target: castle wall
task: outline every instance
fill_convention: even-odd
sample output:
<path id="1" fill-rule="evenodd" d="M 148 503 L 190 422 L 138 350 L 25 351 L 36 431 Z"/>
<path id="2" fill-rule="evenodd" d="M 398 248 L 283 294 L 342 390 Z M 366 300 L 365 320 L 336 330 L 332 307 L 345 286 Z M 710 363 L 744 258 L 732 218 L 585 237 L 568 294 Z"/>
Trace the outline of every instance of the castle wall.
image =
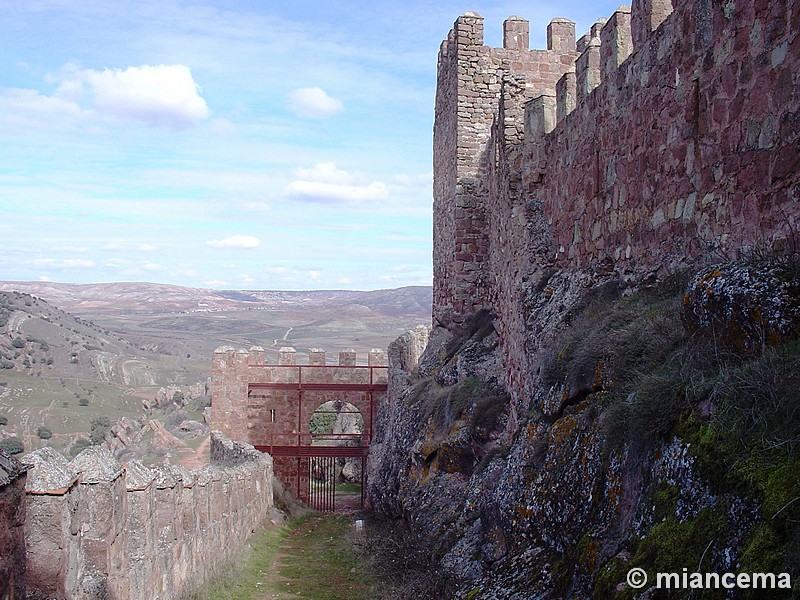
<path id="1" fill-rule="evenodd" d="M 25 490 L 26 476 L 26 469 L 13 457 L 0 450 L 0 598 L 7 600 L 21 600 L 26 597 L 25 578 L 26 565 L 25 554 L 24 523 L 26 516 Z"/>
<path id="2" fill-rule="evenodd" d="M 546 300 L 548 277 L 554 272 L 571 272 L 586 279 L 613 273 L 632 278 L 663 274 L 713 250 L 733 258 L 743 247 L 787 247 L 796 230 L 800 209 L 800 4 L 796 0 L 713 3 L 702 0 L 678 2 L 674 9 L 668 0 L 645 0 L 620 9 L 607 20 L 600 20 L 577 44 L 576 57 L 553 86 L 540 84 L 528 69 L 505 69 L 491 114 L 495 124 L 473 150 L 487 160 L 473 175 L 472 186 L 481 192 L 472 219 L 483 223 L 487 249 L 480 267 L 485 289 L 476 295 L 468 277 L 453 268 L 450 282 L 435 282 L 434 315 L 457 312 L 461 290 L 474 295 L 495 314 L 509 373 L 507 384 L 517 400 L 530 396 L 535 380 L 536 333 L 526 330 L 531 304 Z M 459 204 L 458 192 L 434 201 L 434 222 L 447 218 L 447 202 Z M 462 156 L 458 143 L 448 148 L 435 143 L 435 167 L 445 159 L 437 154 Z M 464 228 L 457 223 L 452 234 L 434 244 L 444 248 L 458 242 Z M 456 113 L 474 117 L 460 97 Z M 450 73 L 440 72 L 439 86 L 450 87 Z M 477 120 L 482 129 L 491 117 L 482 114 Z M 524 101 L 524 114 L 514 111 Z"/>
<path id="3" fill-rule="evenodd" d="M 48 447 L 22 457 L 30 472 L 26 485 L 28 516 L 24 527 L 27 544 L 27 592 L 58 600 L 111 599 L 150 600 L 174 598 L 195 589 L 235 557 L 272 506 L 272 458 L 242 444 L 231 442 L 217 432 L 212 435 L 211 464 L 194 472 L 176 466 L 162 465 L 151 469 L 135 461 L 122 466 L 105 447 L 91 447 L 70 462 Z"/>

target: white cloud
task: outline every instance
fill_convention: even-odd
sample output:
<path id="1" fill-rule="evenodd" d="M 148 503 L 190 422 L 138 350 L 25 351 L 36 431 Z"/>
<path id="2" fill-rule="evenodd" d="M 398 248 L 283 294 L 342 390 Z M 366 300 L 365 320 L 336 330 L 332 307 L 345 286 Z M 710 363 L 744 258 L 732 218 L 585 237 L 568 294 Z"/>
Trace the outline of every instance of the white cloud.
<path id="1" fill-rule="evenodd" d="M 119 117 L 146 122 L 158 126 L 163 126 L 176 130 L 188 128 L 209 117 L 211 112 L 206 102 L 201 96 L 199 87 L 194 80 L 190 69 L 184 65 L 153 65 L 131 66 L 124 69 L 105 69 L 101 71 L 90 69 L 79 69 L 72 65 L 66 65 L 60 75 L 50 76 L 50 80 L 60 82 L 55 96 L 65 101 L 78 102 L 88 95 L 95 109 L 101 112 Z"/>
<path id="2" fill-rule="evenodd" d="M 42 127 L 64 129 L 83 121 L 96 118 L 101 114 L 143 122 L 176 130 L 186 129 L 209 117 L 211 113 L 189 68 L 181 64 L 131 66 L 124 69 L 81 69 L 72 64 L 67 64 L 56 74 L 50 74 L 45 79 L 46 83 L 57 84 L 57 90 L 50 96 L 31 89 L 9 88 L 0 90 L 0 122 L 12 126 L 27 128 Z"/>
<path id="3" fill-rule="evenodd" d="M 33 259 L 26 261 L 31 265 L 43 267 L 62 269 L 69 269 L 90 268 L 95 266 L 95 261 L 84 259 L 75 259 L 71 258 L 65 259 L 43 258 Z"/>
<path id="4" fill-rule="evenodd" d="M 324 90 L 318 87 L 308 87 L 306 88 L 298 88 L 289 93 L 287 99 L 287 104 L 290 110 L 300 117 L 319 118 L 331 117 L 343 111 L 344 107 L 341 101 L 328 95 Z"/>
<path id="5" fill-rule="evenodd" d="M 157 250 L 157 246 L 150 244 L 143 244 L 139 246 L 139 250 L 145 252 L 152 252 L 156 250 Z"/>
<path id="6" fill-rule="evenodd" d="M 308 277 L 313 280 L 319 280 L 322 274 L 321 271 L 317 270 L 311 270 L 307 272 Z"/>
<path id="7" fill-rule="evenodd" d="M 91 117 L 91 112 L 83 109 L 76 103 L 68 99 L 43 95 L 32 89 L 7 88 L 0 90 L 0 122 L 11 127 L 17 127 L 26 129 L 44 127 L 64 129 L 78 121 Z"/>
<path id="8" fill-rule="evenodd" d="M 256 212 L 266 212 L 272 209 L 271 205 L 265 202 L 248 202 L 243 205 L 245 209 Z"/>
<path id="9" fill-rule="evenodd" d="M 353 178 L 348 172 L 338 169 L 334 162 L 327 161 L 318 164 L 309 169 L 299 168 L 294 171 L 295 176 L 306 181 L 315 181 L 328 183 L 347 184 L 352 182 Z"/>
<path id="10" fill-rule="evenodd" d="M 261 243 L 259 239 L 253 236 L 239 235 L 234 235 L 223 239 L 206 241 L 206 246 L 214 248 L 231 248 L 250 249 L 258 247 Z"/>
<path id="11" fill-rule="evenodd" d="M 389 195 L 387 186 L 382 182 L 377 181 L 361 184 L 355 182 L 355 178 L 347 172 L 336 168 L 335 164 L 331 162 L 322 162 L 309 169 L 297 169 L 294 174 L 299 178 L 287 185 L 285 190 L 288 199 L 306 202 L 323 203 L 353 203 L 388 199 Z"/>

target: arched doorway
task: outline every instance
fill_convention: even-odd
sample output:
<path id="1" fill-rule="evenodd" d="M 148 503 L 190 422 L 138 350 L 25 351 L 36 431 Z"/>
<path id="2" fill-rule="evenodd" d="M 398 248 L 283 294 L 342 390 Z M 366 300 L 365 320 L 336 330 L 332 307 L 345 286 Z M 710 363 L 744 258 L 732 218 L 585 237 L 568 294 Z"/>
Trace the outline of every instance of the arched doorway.
<path id="1" fill-rule="evenodd" d="M 348 453 L 347 448 L 362 448 L 365 429 L 364 416 L 354 404 L 338 399 L 325 401 L 314 410 L 309 421 L 309 430 L 311 437 L 311 446 L 320 448 L 319 455 L 311 456 L 309 462 L 309 503 L 319 510 L 354 509 L 361 507 L 363 502 L 364 455 Z M 322 452 L 323 447 L 328 448 L 333 447 L 337 450 L 329 454 Z"/>

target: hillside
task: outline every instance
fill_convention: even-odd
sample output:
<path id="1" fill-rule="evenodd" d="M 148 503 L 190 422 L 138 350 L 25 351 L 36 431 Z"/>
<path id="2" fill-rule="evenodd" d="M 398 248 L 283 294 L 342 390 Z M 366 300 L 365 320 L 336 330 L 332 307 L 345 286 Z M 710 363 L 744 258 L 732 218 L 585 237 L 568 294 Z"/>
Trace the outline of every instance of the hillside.
<path id="1" fill-rule="evenodd" d="M 348 306 L 361 306 L 376 316 L 429 318 L 431 303 L 431 288 L 426 286 L 412 286 L 395 289 L 368 291 L 335 290 L 303 291 L 218 290 L 149 283 L 122 283 L 78 284 L 31 281 L 26 282 L 0 281 L 0 291 L 17 291 L 39 297 L 68 312 L 81 315 L 96 315 L 100 313 L 121 314 L 157 314 L 167 312 L 212 311 L 266 309 L 294 306 L 336 311 Z"/>
<path id="2" fill-rule="evenodd" d="M 9 420 L 7 426 L 0 426 L 0 437 L 18 436 L 27 450 L 46 443 L 65 451 L 80 437 L 88 438 L 92 420 L 107 417 L 112 424 L 122 417 L 145 425 L 143 407 L 162 406 L 146 415 L 171 427 L 171 433 L 182 434 L 176 430 L 181 418 L 202 421 L 201 409 L 207 400 L 203 391 L 211 370 L 211 357 L 215 348 L 226 343 L 243 348 L 258 344 L 267 350 L 267 360 L 274 359 L 280 346 L 294 346 L 301 354 L 313 347 L 325 348 L 333 357 L 341 348 L 354 347 L 362 363 L 371 347 L 385 348 L 399 335 L 430 318 L 430 288 L 415 287 L 367 292 L 337 291 L 280 292 L 266 291 L 222 291 L 143 283 L 80 285 L 45 282 L 2 282 L 0 290 L 0 416 Z M 170 400 L 178 392 L 185 410 L 176 415 Z M 36 435 L 39 426 L 54 433 L 47 443 Z"/>

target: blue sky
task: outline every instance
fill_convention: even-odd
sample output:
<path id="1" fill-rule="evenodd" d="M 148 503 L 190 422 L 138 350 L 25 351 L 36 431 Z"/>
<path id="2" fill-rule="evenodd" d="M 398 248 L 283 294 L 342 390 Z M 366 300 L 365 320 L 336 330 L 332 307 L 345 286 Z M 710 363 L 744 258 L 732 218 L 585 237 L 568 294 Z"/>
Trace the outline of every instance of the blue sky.
<path id="1" fill-rule="evenodd" d="M 472 9 L 485 17 L 486 44 L 500 46 L 502 21 L 513 14 L 531 20 L 531 47 L 544 48 L 546 23 L 557 15 L 575 20 L 579 36 L 599 17 L 609 16 L 617 5 L 604 2 L 417 2 L 323 2 L 124 0 L 0 0 L 0 209 L 0 279 L 75 282 L 145 281 L 225 289 L 371 289 L 431 284 L 431 138 L 438 46 L 459 14 Z"/>

